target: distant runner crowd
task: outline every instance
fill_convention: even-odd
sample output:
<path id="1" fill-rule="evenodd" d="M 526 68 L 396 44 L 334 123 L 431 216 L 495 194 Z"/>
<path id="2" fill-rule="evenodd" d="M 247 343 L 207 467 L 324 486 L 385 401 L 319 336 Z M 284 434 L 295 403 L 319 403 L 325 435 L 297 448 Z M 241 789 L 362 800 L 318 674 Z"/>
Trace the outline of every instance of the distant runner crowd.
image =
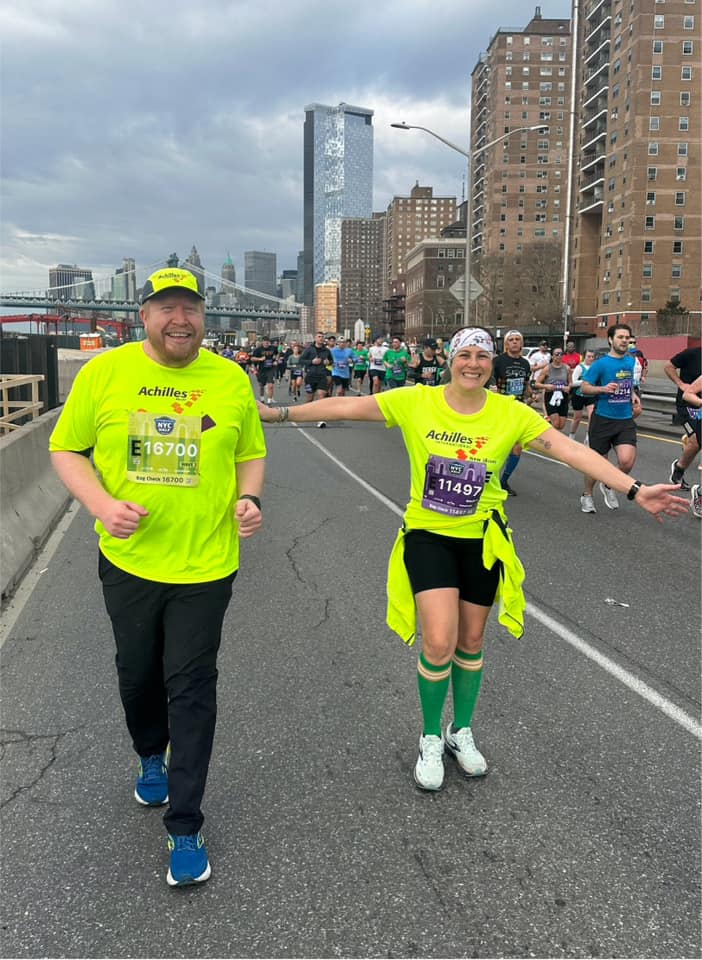
<path id="1" fill-rule="evenodd" d="M 585 421 L 584 443 L 589 446 L 594 432 L 594 448 L 605 455 L 612 449 L 618 452 L 621 469 L 632 469 L 636 443 L 631 418 L 641 413 L 641 385 L 646 382 L 649 365 L 634 336 L 624 324 L 618 351 L 588 349 L 581 355 L 573 341 L 552 348 L 545 339 L 537 347 L 525 348 L 521 332 L 512 329 L 505 334 L 502 353 L 495 356 L 489 390 L 511 396 L 539 410 L 554 428 L 575 439 L 581 423 Z M 447 345 L 441 338 L 407 342 L 398 337 L 378 337 L 370 343 L 318 332 L 310 343 L 276 341 L 266 336 L 250 346 L 209 347 L 216 353 L 237 363 L 257 381 L 261 402 L 272 405 L 276 383 L 285 382 L 290 401 L 311 401 L 333 396 L 373 394 L 418 383 L 434 387 L 449 380 Z M 677 387 L 676 408 L 683 431 L 683 454 L 671 464 L 670 481 L 691 492 L 693 514 L 702 518 L 702 499 L 699 485 L 690 486 L 684 475 L 699 450 L 699 411 L 683 395 L 700 376 L 700 349 L 691 348 L 673 356 L 663 370 Z M 503 489 L 511 496 L 518 495 L 509 482 L 522 450 L 514 449 L 501 475 Z M 620 388 L 615 397 L 597 395 L 609 376 L 620 376 Z M 580 506 L 583 512 L 596 513 L 592 490 L 586 482 Z M 616 496 L 600 484 L 606 507 L 617 509 Z M 622 433 L 624 418 L 630 435 Z M 631 464 L 625 462 L 627 453 L 631 453 Z M 317 426 L 326 427 L 326 421 L 319 420 Z"/>

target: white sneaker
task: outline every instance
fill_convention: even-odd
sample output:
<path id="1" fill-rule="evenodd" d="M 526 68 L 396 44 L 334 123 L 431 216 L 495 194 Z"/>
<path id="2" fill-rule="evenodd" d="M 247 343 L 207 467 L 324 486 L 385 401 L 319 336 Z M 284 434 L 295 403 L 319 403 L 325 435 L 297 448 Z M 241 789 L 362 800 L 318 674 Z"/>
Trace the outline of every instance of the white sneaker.
<path id="1" fill-rule="evenodd" d="M 414 780 L 419 788 L 428 791 L 437 791 L 443 786 L 444 776 L 444 766 L 443 762 L 444 742 L 442 737 L 431 735 L 419 737 L 419 755 L 414 770 Z"/>
<path id="2" fill-rule="evenodd" d="M 325 420 L 324 422 L 323 420 L 318 422 L 317 423 L 317 427 L 320 428 L 326 428 L 327 425 Z"/>
<path id="3" fill-rule="evenodd" d="M 700 484 L 694 484 L 691 489 L 690 493 L 691 507 L 693 515 L 699 518 L 702 518 L 702 492 Z"/>
<path id="4" fill-rule="evenodd" d="M 619 503 L 617 495 L 615 491 L 605 485 L 604 483 L 600 482 L 599 485 L 600 490 L 604 498 L 606 506 L 611 510 L 618 509 L 619 507 Z"/>
<path id="5" fill-rule="evenodd" d="M 445 729 L 444 740 L 446 749 L 455 759 L 462 773 L 467 777 L 477 777 L 484 776 L 487 772 L 487 764 L 484 757 L 475 745 L 472 732 L 470 727 L 465 727 L 453 732 L 451 722 Z"/>
<path id="6" fill-rule="evenodd" d="M 584 513 L 597 513 L 593 496 L 583 495 L 580 497 L 581 511 Z"/>

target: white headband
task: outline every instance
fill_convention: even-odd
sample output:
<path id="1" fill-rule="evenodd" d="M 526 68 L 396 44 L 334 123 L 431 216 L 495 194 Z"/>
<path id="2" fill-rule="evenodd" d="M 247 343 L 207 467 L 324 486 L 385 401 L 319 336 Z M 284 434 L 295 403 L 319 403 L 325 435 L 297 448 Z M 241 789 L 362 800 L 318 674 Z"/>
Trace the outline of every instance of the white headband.
<path id="1" fill-rule="evenodd" d="M 491 354 L 495 354 L 495 348 L 494 343 L 491 337 L 486 331 L 481 328 L 463 328 L 456 333 L 452 338 L 449 346 L 448 355 L 449 364 L 451 362 L 458 351 L 467 347 L 477 347 Z"/>

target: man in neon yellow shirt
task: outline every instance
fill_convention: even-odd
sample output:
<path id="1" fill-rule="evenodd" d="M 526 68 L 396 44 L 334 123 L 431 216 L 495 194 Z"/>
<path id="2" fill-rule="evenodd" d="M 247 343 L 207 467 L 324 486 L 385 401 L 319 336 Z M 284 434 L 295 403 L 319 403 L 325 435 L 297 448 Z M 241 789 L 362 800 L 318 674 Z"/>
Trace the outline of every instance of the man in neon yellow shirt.
<path id="1" fill-rule="evenodd" d="M 169 835 L 170 863 L 167 880 L 171 886 L 206 881 L 211 871 L 202 835 L 202 802 L 215 729 L 217 660 L 222 624 L 239 564 L 239 540 L 259 530 L 266 449 L 250 381 L 238 365 L 200 348 L 204 334 L 204 298 L 193 273 L 172 267 L 152 274 L 143 286 L 141 314 L 147 338 L 143 343 L 131 343 L 93 358 L 79 373 L 49 442 L 54 467 L 69 490 L 96 519 L 95 528 L 99 538 L 99 574 L 116 641 L 119 688 L 127 724 L 139 762 L 134 798 L 145 807 L 169 804 L 164 819 Z"/>

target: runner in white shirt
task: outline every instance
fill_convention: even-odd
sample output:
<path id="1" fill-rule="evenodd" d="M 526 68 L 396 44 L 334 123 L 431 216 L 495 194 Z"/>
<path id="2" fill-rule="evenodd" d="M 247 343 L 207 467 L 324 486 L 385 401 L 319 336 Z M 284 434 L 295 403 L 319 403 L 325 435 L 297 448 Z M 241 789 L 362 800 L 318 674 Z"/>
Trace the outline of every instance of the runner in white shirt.
<path id="1" fill-rule="evenodd" d="M 381 392 L 385 378 L 385 370 L 384 357 L 389 347 L 383 345 L 383 337 L 377 337 L 372 345 L 369 349 L 369 374 L 371 385 L 371 393 L 376 394 Z"/>

